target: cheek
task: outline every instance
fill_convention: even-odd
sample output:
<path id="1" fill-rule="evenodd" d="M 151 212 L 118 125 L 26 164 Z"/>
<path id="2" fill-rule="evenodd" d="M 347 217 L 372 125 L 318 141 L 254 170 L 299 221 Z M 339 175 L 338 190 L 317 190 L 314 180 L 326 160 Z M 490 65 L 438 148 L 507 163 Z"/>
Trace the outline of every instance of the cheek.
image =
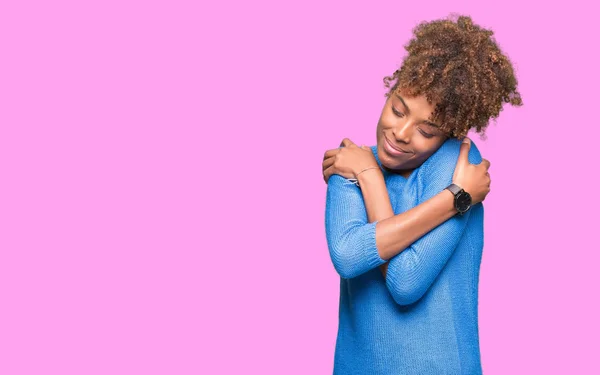
<path id="1" fill-rule="evenodd" d="M 393 123 L 393 117 L 392 117 L 388 114 L 383 114 L 380 116 L 379 123 L 379 124 L 383 126 L 384 127 L 388 127 L 392 125 Z"/>
<path id="2" fill-rule="evenodd" d="M 426 147 L 428 148 L 422 148 L 417 151 L 417 155 L 416 157 L 419 161 L 423 161 L 427 159 L 434 153 L 436 149 L 434 148 Z"/>

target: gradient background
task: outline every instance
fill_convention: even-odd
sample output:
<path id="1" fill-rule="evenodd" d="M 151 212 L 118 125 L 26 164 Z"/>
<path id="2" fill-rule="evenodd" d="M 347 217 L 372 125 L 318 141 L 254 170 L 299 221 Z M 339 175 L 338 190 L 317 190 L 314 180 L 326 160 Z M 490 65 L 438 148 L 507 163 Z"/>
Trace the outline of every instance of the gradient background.
<path id="1" fill-rule="evenodd" d="M 497 123 L 490 125 L 487 142 L 470 135 L 491 165 L 492 191 L 486 200 L 485 242 L 480 281 L 480 332 L 484 374 L 600 374 L 598 284 L 598 159 L 598 19 L 592 2 L 544 3 L 543 7 L 522 1 L 486 2 L 464 1 L 393 2 L 221 2 L 219 6 L 189 1 L 5 1 L 0 6 L 0 179 L 0 374 L 331 374 L 337 325 L 339 279 L 329 259 L 324 230 L 325 187 L 321 169 L 323 154 L 347 137 L 360 144 L 374 145 L 376 124 L 385 98 L 382 78 L 398 68 L 413 27 L 420 21 L 443 18 L 453 12 L 471 15 L 477 24 L 493 29 L 501 47 L 514 63 L 525 105 L 520 108 L 505 107 Z"/>

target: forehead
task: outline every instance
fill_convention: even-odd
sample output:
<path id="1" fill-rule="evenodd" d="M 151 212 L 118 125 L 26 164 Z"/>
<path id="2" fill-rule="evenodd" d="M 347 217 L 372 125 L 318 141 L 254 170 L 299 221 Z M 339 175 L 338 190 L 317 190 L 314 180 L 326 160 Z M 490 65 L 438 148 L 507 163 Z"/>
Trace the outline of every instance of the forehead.
<path id="1" fill-rule="evenodd" d="M 401 92 L 394 92 L 391 96 L 392 101 L 398 104 L 412 114 L 424 116 L 428 117 L 434 112 L 435 108 L 435 103 L 429 103 L 425 95 L 410 96 L 405 94 Z"/>
<path id="2" fill-rule="evenodd" d="M 400 91 L 394 91 L 390 96 L 390 103 L 399 110 L 405 111 L 405 113 L 419 122 L 442 130 L 444 119 L 442 114 L 436 117 L 433 116 L 436 106 L 436 102 L 429 103 L 425 95 L 408 95 L 408 93 Z"/>

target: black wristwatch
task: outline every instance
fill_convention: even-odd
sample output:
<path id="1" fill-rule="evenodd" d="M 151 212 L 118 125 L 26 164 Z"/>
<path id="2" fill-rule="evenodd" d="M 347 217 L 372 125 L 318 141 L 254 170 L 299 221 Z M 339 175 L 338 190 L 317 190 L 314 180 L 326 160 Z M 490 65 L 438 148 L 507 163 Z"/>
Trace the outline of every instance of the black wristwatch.
<path id="1" fill-rule="evenodd" d="M 445 188 L 452 192 L 454 196 L 454 206 L 457 210 L 459 215 L 462 215 L 470 209 L 472 201 L 471 195 L 459 186 L 453 183 Z"/>

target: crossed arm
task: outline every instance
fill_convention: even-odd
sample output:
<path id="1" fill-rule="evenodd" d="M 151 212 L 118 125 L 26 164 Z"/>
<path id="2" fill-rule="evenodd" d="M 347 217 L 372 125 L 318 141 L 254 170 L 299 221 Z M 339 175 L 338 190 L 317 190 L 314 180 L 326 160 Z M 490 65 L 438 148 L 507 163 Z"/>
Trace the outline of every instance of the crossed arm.
<path id="1" fill-rule="evenodd" d="M 439 225 L 455 215 L 458 211 L 454 208 L 454 197 L 452 193 L 445 189 L 426 201 L 400 214 L 395 215 L 389 198 L 389 196 L 382 173 L 363 174 L 358 177 L 369 222 L 380 222 L 376 227 L 376 246 L 381 258 L 389 260 L 404 250 L 421 237 Z M 379 266 L 385 280 L 389 263 L 386 262 Z"/>
<path id="2" fill-rule="evenodd" d="M 460 142 L 451 139 L 443 144 L 421 167 L 413 186 L 417 194 L 413 197 L 405 197 L 407 210 L 398 215 L 394 215 L 383 177 L 376 173 L 361 175 L 361 189 L 340 175 L 333 175 L 329 178 L 326 207 L 326 232 L 329 250 L 335 268 L 343 278 L 352 278 L 358 276 L 376 267 L 380 267 L 391 295 L 398 304 L 406 305 L 415 302 L 427 291 L 454 251 L 466 227 L 470 214 L 470 210 L 463 215 L 455 215 L 452 193 L 443 189 L 451 183 L 460 148 Z M 469 152 L 469 161 L 474 164 L 481 163 L 481 155 L 473 142 Z"/>

